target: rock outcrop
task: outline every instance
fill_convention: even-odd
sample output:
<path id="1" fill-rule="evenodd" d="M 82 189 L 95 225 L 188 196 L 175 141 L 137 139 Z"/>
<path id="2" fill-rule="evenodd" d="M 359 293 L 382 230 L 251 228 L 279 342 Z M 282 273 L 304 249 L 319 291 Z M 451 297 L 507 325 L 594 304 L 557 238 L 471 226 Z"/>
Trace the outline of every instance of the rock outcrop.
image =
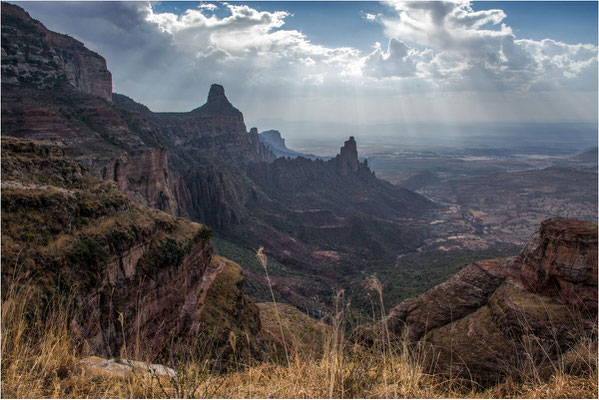
<path id="1" fill-rule="evenodd" d="M 150 149 L 143 151 L 126 153 L 112 160 L 109 165 L 102 168 L 102 178 L 116 182 L 118 188 L 132 200 L 139 204 L 159 209 L 174 215 L 185 215 L 183 210 L 179 210 L 175 195 L 171 186 L 179 182 L 179 176 L 168 176 L 176 174 L 168 167 L 168 160 L 166 151 L 162 149 Z"/>
<path id="2" fill-rule="evenodd" d="M 44 143 L 2 137 L 2 290 L 14 284 L 27 284 L 37 293 L 41 306 L 58 294 L 69 293 L 74 302 L 70 327 L 77 342 L 92 354 L 113 357 L 141 356 L 145 359 L 155 360 L 167 355 L 188 354 L 203 340 L 212 342 L 215 350 L 227 345 L 227 334 L 248 335 L 253 346 L 258 347 L 260 324 L 258 310 L 240 290 L 244 280 L 239 273 L 234 285 L 222 286 L 220 295 L 233 303 L 206 309 L 213 300 L 210 294 L 211 285 L 226 269 L 227 260 L 212 257 L 209 238 L 211 231 L 205 226 L 130 202 L 118 189 L 114 182 L 100 180 L 90 176 L 86 166 L 72 160 L 64 147 Z M 28 281 L 15 282 L 15 276 L 30 276 Z"/>
<path id="3" fill-rule="evenodd" d="M 352 135 L 348 140 L 344 142 L 344 146 L 340 147 L 340 152 L 338 156 L 334 158 L 334 161 L 342 175 L 346 175 L 358 172 L 359 164 L 358 158 L 357 147 L 355 140 Z"/>
<path id="4" fill-rule="evenodd" d="M 268 131 L 259 132 L 264 141 L 267 142 L 271 146 L 277 149 L 282 150 L 290 150 L 286 146 L 284 137 L 282 139 L 281 133 L 277 130 L 266 130 Z"/>
<path id="5" fill-rule="evenodd" d="M 597 313 L 597 275 L 597 225 L 590 222 L 578 222 L 562 219 L 544 221 L 521 253 L 513 262 L 512 268 L 519 271 L 519 281 L 525 289 L 537 294 L 554 298 L 585 313 L 592 315 Z"/>
<path id="6" fill-rule="evenodd" d="M 241 137 L 245 137 L 247 132 L 242 113 L 232 105 L 227 98 L 223 87 L 217 84 L 213 84 L 210 89 L 206 103 L 200 107 L 189 112 L 179 113 L 156 113 L 151 116 L 151 121 L 157 125 L 164 136 L 177 145 L 187 144 L 197 138 L 202 137 L 216 137 L 222 135 L 237 135 Z"/>
<path id="7" fill-rule="evenodd" d="M 274 153 L 268 146 L 264 145 L 260 138 L 257 128 L 253 127 L 248 134 L 248 139 L 251 145 L 255 150 L 261 160 L 268 162 L 272 162 L 277 157 Z"/>
<path id="8" fill-rule="evenodd" d="M 556 218 L 544 221 L 518 256 L 507 260 L 486 260 L 469 265 L 453 277 L 416 298 L 406 300 L 391 310 L 385 322 L 395 337 L 402 337 L 412 341 L 420 340 L 432 349 L 427 368 L 439 373 L 485 382 L 495 382 L 503 376 L 528 368 L 540 368 L 549 365 L 584 337 L 597 338 L 597 224 L 592 222 Z M 372 340 L 372 331 L 363 328 L 354 334 L 366 341 Z"/>
<path id="9" fill-rule="evenodd" d="M 31 85 L 40 88 L 52 88 L 66 84 L 79 91 L 100 97 L 111 102 L 112 88 L 112 82 L 111 75 L 107 68 L 105 59 L 99 55 L 89 50 L 80 42 L 68 36 L 47 30 L 39 21 L 33 19 L 22 8 L 2 2 L 2 84 Z"/>
<path id="10" fill-rule="evenodd" d="M 264 144 L 278 157 L 284 157 L 293 158 L 302 157 L 313 160 L 320 159 L 326 160 L 329 157 L 322 157 L 311 154 L 307 154 L 298 152 L 290 149 L 286 146 L 285 141 L 281 134 L 278 130 L 268 130 L 259 133 L 259 138 L 260 142 Z"/>

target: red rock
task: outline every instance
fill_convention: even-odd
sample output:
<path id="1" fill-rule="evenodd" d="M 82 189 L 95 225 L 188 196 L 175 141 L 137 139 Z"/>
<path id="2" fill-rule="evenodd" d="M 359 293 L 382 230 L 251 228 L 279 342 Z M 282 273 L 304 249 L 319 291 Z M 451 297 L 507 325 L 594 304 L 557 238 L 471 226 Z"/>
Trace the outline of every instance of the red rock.
<path id="1" fill-rule="evenodd" d="M 581 308 L 592 314 L 596 314 L 598 297 L 597 290 L 598 271 L 597 266 L 597 224 L 586 221 L 556 218 L 544 221 L 523 250 L 514 262 L 513 267 L 520 270 L 520 280 L 527 289 L 536 293 L 559 299 L 567 304 Z"/>
<path id="2" fill-rule="evenodd" d="M 421 340 L 431 348 L 426 366 L 430 371 L 451 376 L 492 383 L 504 376 L 528 370 L 551 371 L 551 367 L 561 355 L 578 342 L 593 336 L 597 328 L 597 224 L 593 222 L 556 218 L 544 221 L 518 256 L 507 260 L 489 260 L 471 264 L 447 281 L 431 289 L 417 298 L 408 299 L 390 311 L 386 321 L 390 331 L 396 336 L 403 336 L 410 340 Z M 357 331 L 354 336 L 367 342 L 377 335 L 376 329 L 367 327 Z"/>

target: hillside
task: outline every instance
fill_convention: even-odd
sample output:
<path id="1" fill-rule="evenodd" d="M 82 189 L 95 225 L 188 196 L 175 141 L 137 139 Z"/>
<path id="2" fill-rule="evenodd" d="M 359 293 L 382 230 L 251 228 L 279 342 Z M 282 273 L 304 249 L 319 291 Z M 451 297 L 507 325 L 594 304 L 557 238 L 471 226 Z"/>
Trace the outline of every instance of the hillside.
<path id="1" fill-rule="evenodd" d="M 2 293 L 8 295 L 18 288 L 28 287 L 38 300 L 28 305 L 33 313 L 38 306 L 42 309 L 58 299 L 67 299 L 73 302 L 70 313 L 74 340 L 94 355 L 114 356 L 119 354 L 143 356 L 152 360 L 165 360 L 179 355 L 170 348 L 176 342 L 182 348 L 180 356 L 189 354 L 190 349 L 183 346 L 210 338 L 216 349 L 226 345 L 229 332 L 251 335 L 254 340 L 250 346 L 258 346 L 260 328 L 259 311 L 241 292 L 242 280 L 239 267 L 212 255 L 209 242 L 211 231 L 205 226 L 133 203 L 122 194 L 114 183 L 92 178 L 86 166 L 71 160 L 65 147 L 38 142 L 2 137 Z M 236 274 L 240 277 L 234 285 L 221 287 L 219 296 L 229 296 L 226 306 L 213 304 L 216 300 L 210 292 L 213 279 L 219 286 L 220 274 Z"/>

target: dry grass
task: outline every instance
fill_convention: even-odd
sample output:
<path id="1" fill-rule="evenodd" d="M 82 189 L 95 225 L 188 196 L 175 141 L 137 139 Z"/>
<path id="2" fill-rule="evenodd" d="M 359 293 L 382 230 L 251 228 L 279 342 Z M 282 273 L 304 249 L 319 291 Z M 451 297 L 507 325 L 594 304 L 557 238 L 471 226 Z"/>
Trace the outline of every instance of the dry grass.
<path id="1" fill-rule="evenodd" d="M 499 385 L 485 389 L 472 384 L 444 379 L 424 373 L 422 349 L 406 343 L 394 344 L 387 340 L 383 348 L 363 348 L 347 341 L 344 330 L 347 319 L 343 303 L 343 292 L 337 296 L 337 311 L 332 317 L 320 354 L 295 352 L 282 363 L 270 362 L 239 362 L 238 368 L 225 373 L 218 373 L 211 369 L 209 360 L 187 362 L 177 366 L 177 377 L 168 379 L 141 373 L 134 373 L 125 376 L 94 370 L 84 365 L 80 360 L 88 354 L 76 353 L 70 339 L 68 326 L 70 302 L 57 300 L 45 310 L 36 309 L 35 293 L 26 284 L 12 286 L 3 294 L 2 311 L 2 373 L 1 390 L 4 398 L 289 398 L 562 398 L 597 398 L 597 382 L 596 342 L 582 342 L 572 351 L 570 363 L 580 365 L 576 375 L 568 375 L 572 369 L 560 368 L 546 381 L 517 381 L 510 379 Z M 285 335 L 285 340 L 292 340 L 292 335 Z"/>

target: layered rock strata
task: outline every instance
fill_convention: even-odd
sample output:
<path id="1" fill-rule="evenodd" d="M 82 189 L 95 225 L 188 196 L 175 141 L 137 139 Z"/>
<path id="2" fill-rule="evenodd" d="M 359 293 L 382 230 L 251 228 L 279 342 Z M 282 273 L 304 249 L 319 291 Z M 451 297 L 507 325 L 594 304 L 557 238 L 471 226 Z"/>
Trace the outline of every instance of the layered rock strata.
<path id="1" fill-rule="evenodd" d="M 471 264 L 447 281 L 435 287 L 418 297 L 406 300 L 392 310 L 384 322 L 395 337 L 415 341 L 419 340 L 431 349 L 427 365 L 431 371 L 483 382 L 493 382 L 516 371 L 548 366 L 584 338 L 597 340 L 597 224 L 585 221 L 557 218 L 544 221 L 518 256 L 507 260 L 488 260 Z M 355 333 L 364 340 L 372 340 L 372 331 L 365 329 Z"/>

